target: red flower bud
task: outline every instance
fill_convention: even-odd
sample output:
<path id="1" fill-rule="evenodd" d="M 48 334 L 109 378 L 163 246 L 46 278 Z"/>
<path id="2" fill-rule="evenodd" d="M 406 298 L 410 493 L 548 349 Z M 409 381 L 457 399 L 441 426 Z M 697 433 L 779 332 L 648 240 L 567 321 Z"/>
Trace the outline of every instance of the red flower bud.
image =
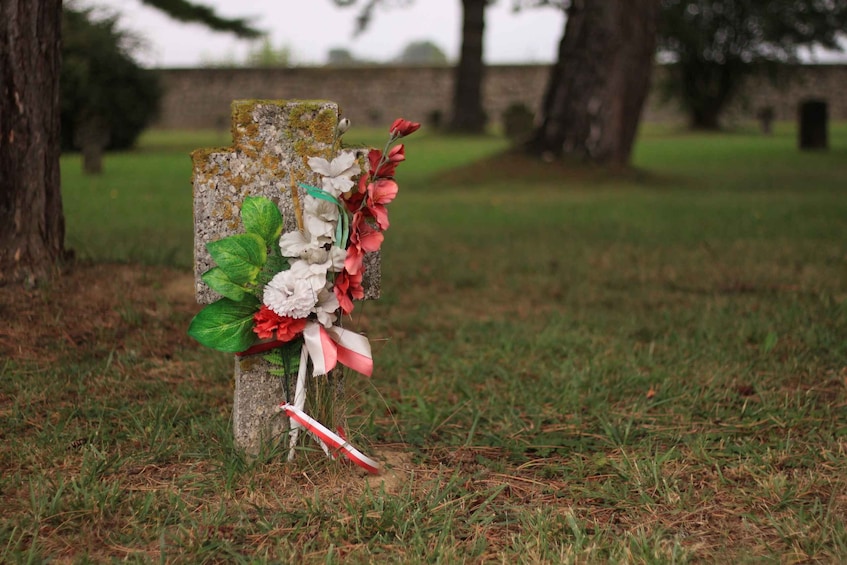
<path id="1" fill-rule="evenodd" d="M 389 130 L 392 136 L 403 137 L 415 132 L 421 127 L 420 123 L 413 122 L 400 118 L 399 118 L 394 121 Z"/>

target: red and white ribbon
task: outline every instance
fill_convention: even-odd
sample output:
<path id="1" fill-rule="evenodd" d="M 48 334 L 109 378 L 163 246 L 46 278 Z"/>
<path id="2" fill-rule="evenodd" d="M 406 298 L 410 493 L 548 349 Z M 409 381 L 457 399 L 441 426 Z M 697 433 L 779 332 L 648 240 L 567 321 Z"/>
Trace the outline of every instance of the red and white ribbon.
<path id="1" fill-rule="evenodd" d="M 333 457 L 330 448 L 344 450 L 346 456 L 360 466 L 373 473 L 378 473 L 378 464 L 350 446 L 345 440 L 309 416 L 305 413 L 307 368 L 308 360 L 312 360 L 313 376 L 325 375 L 340 363 L 368 376 L 372 375 L 373 363 L 368 339 L 363 336 L 336 326 L 325 328 L 320 324 L 309 321 L 304 330 L 304 343 L 302 347 L 293 404 L 280 405 L 289 417 L 291 424 L 290 428 L 288 461 L 293 460 L 301 426 L 306 428 L 317 440 L 321 447 L 328 456 Z"/>
<path id="2" fill-rule="evenodd" d="M 379 464 L 356 449 L 337 434 L 333 432 L 307 414 L 301 409 L 289 403 L 279 405 L 292 421 L 305 428 L 317 437 L 324 444 L 336 452 L 340 451 L 355 464 L 374 474 L 379 474 Z"/>
<path id="3" fill-rule="evenodd" d="M 317 323 L 309 321 L 306 326 L 303 333 L 305 343 L 313 364 L 313 375 L 317 376 L 328 373 L 339 363 L 367 376 L 371 376 L 373 369 L 373 361 L 369 342 L 366 337 L 338 326 L 325 327 Z"/>
<path id="4" fill-rule="evenodd" d="M 307 366 L 309 355 L 307 348 L 304 344 L 301 348 L 301 352 L 297 379 L 295 387 L 294 405 L 298 407 L 302 410 L 305 406 L 306 396 L 306 386 Z M 295 448 L 299 436 L 300 426 L 298 422 L 290 418 L 289 451 L 288 458 L 289 462 L 295 458 Z"/>
<path id="5" fill-rule="evenodd" d="M 314 370 L 313 375 L 322 375 L 327 373 L 340 363 L 366 376 L 371 376 L 373 369 L 373 361 L 369 342 L 366 337 L 338 326 L 333 326 L 326 328 L 316 322 L 308 321 L 303 333 L 305 344 L 312 359 Z M 276 340 L 268 340 L 259 343 L 236 355 L 240 357 L 262 353 L 283 345 L 288 342 Z"/>
<path id="6" fill-rule="evenodd" d="M 372 473 L 379 473 L 379 465 L 348 444 L 345 440 L 309 416 L 305 413 L 307 366 L 311 357 L 314 376 L 327 374 L 339 363 L 367 376 L 371 376 L 373 369 L 373 363 L 370 345 L 366 337 L 338 326 L 325 327 L 310 320 L 303 331 L 304 343 L 301 349 L 301 354 L 293 404 L 279 405 L 289 417 L 291 424 L 290 428 L 288 461 L 295 457 L 295 448 L 299 438 L 300 428 L 306 428 L 317 440 L 327 456 L 333 457 L 330 448 L 344 451 L 345 455 L 355 463 Z M 262 342 L 236 355 L 243 356 L 261 353 L 282 345 L 281 341 L 271 340 L 266 342 Z"/>

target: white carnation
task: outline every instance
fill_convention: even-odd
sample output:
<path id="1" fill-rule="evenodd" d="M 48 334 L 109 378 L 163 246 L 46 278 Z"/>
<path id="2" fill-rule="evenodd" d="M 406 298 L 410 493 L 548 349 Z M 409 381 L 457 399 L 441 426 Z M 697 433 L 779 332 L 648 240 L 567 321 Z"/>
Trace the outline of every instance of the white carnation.
<path id="1" fill-rule="evenodd" d="M 278 315 L 296 318 L 304 318 L 308 316 L 317 302 L 317 294 L 308 279 L 298 277 L 289 270 L 278 273 L 265 287 L 263 297 L 264 304 Z"/>

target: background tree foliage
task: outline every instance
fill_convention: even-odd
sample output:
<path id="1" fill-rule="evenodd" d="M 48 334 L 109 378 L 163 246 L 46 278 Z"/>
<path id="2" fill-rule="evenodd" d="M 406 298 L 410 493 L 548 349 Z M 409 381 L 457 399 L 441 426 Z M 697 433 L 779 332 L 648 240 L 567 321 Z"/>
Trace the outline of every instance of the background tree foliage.
<path id="1" fill-rule="evenodd" d="M 413 41 L 407 44 L 396 60 L 396 63 L 412 65 L 446 65 L 448 62 L 448 58 L 442 49 L 436 44 L 429 40 L 422 40 L 418 41 Z"/>
<path id="2" fill-rule="evenodd" d="M 772 71 L 779 64 L 797 62 L 802 49 L 817 46 L 830 49 L 842 49 L 837 40 L 847 28 L 847 0 L 721 0 L 662 0 L 658 49 L 673 63 L 667 67 L 664 87 L 666 92 L 678 100 L 689 115 L 691 127 L 713 129 L 718 128 L 721 113 L 747 77 L 755 73 Z"/>
<path id="3" fill-rule="evenodd" d="M 90 10 L 76 10 L 66 6 L 63 11 L 62 22 L 61 117 L 61 138 L 63 151 L 79 147 L 79 133 L 96 121 L 104 127 L 109 148 L 120 149 L 132 146 L 137 137 L 155 116 L 160 96 L 160 89 L 155 73 L 142 68 L 132 59 L 131 51 L 136 44 L 131 37 L 118 29 L 117 16 L 96 19 Z"/>
<path id="4" fill-rule="evenodd" d="M 0 193 L 0 282 L 24 282 L 30 285 L 55 275 L 64 256 L 64 218 L 61 199 L 59 165 L 61 103 L 59 92 L 63 5 L 61 0 L 1 0 L 0 5 L 0 176 L 3 180 L 3 189 Z M 231 32 L 243 37 L 255 37 L 262 34 L 242 19 L 230 20 L 218 17 L 210 8 L 185 0 L 140 0 L 146 4 L 158 8 L 178 20 L 202 23 L 215 30 Z M 73 75 L 65 80 L 81 89 L 86 87 L 86 63 L 79 61 Z"/>
<path id="5" fill-rule="evenodd" d="M 241 38 L 256 38 L 264 34 L 251 25 L 249 18 L 223 18 L 217 15 L 212 8 L 186 0 L 139 0 L 144 4 L 162 11 L 174 20 L 187 23 L 199 23 L 215 31 L 230 32 Z"/>

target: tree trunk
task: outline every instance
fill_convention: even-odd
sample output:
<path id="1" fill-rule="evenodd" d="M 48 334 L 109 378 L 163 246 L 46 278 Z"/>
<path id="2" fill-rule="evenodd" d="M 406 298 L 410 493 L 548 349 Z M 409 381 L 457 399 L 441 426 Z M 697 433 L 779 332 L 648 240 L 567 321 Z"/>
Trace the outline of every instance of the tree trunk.
<path id="1" fill-rule="evenodd" d="M 463 16 L 462 45 L 460 59 L 455 71 L 453 111 L 449 127 L 450 131 L 462 133 L 482 133 L 487 122 L 482 103 L 482 87 L 484 71 L 483 54 L 484 14 L 487 0 L 462 0 Z"/>
<path id="2" fill-rule="evenodd" d="M 30 284 L 53 275 L 64 252 L 64 222 L 60 190 L 60 115 L 59 92 L 61 18 L 62 0 L 0 0 L 0 283 L 23 281 Z"/>
<path id="3" fill-rule="evenodd" d="M 745 76 L 750 73 L 748 65 L 736 60 L 732 60 L 721 63 L 699 60 L 687 60 L 674 65 L 669 70 L 672 80 L 679 81 L 682 104 L 689 116 L 689 124 L 692 129 L 707 130 L 720 130 L 720 118 L 724 110 L 743 82 Z"/>
<path id="4" fill-rule="evenodd" d="M 531 153 L 549 158 L 573 156 L 589 161 L 620 166 L 628 164 L 643 105 L 649 90 L 656 41 L 659 7 L 659 0 L 574 0 L 570 6 L 556 64 L 552 68 L 542 108 L 542 120 L 527 147 Z"/>

